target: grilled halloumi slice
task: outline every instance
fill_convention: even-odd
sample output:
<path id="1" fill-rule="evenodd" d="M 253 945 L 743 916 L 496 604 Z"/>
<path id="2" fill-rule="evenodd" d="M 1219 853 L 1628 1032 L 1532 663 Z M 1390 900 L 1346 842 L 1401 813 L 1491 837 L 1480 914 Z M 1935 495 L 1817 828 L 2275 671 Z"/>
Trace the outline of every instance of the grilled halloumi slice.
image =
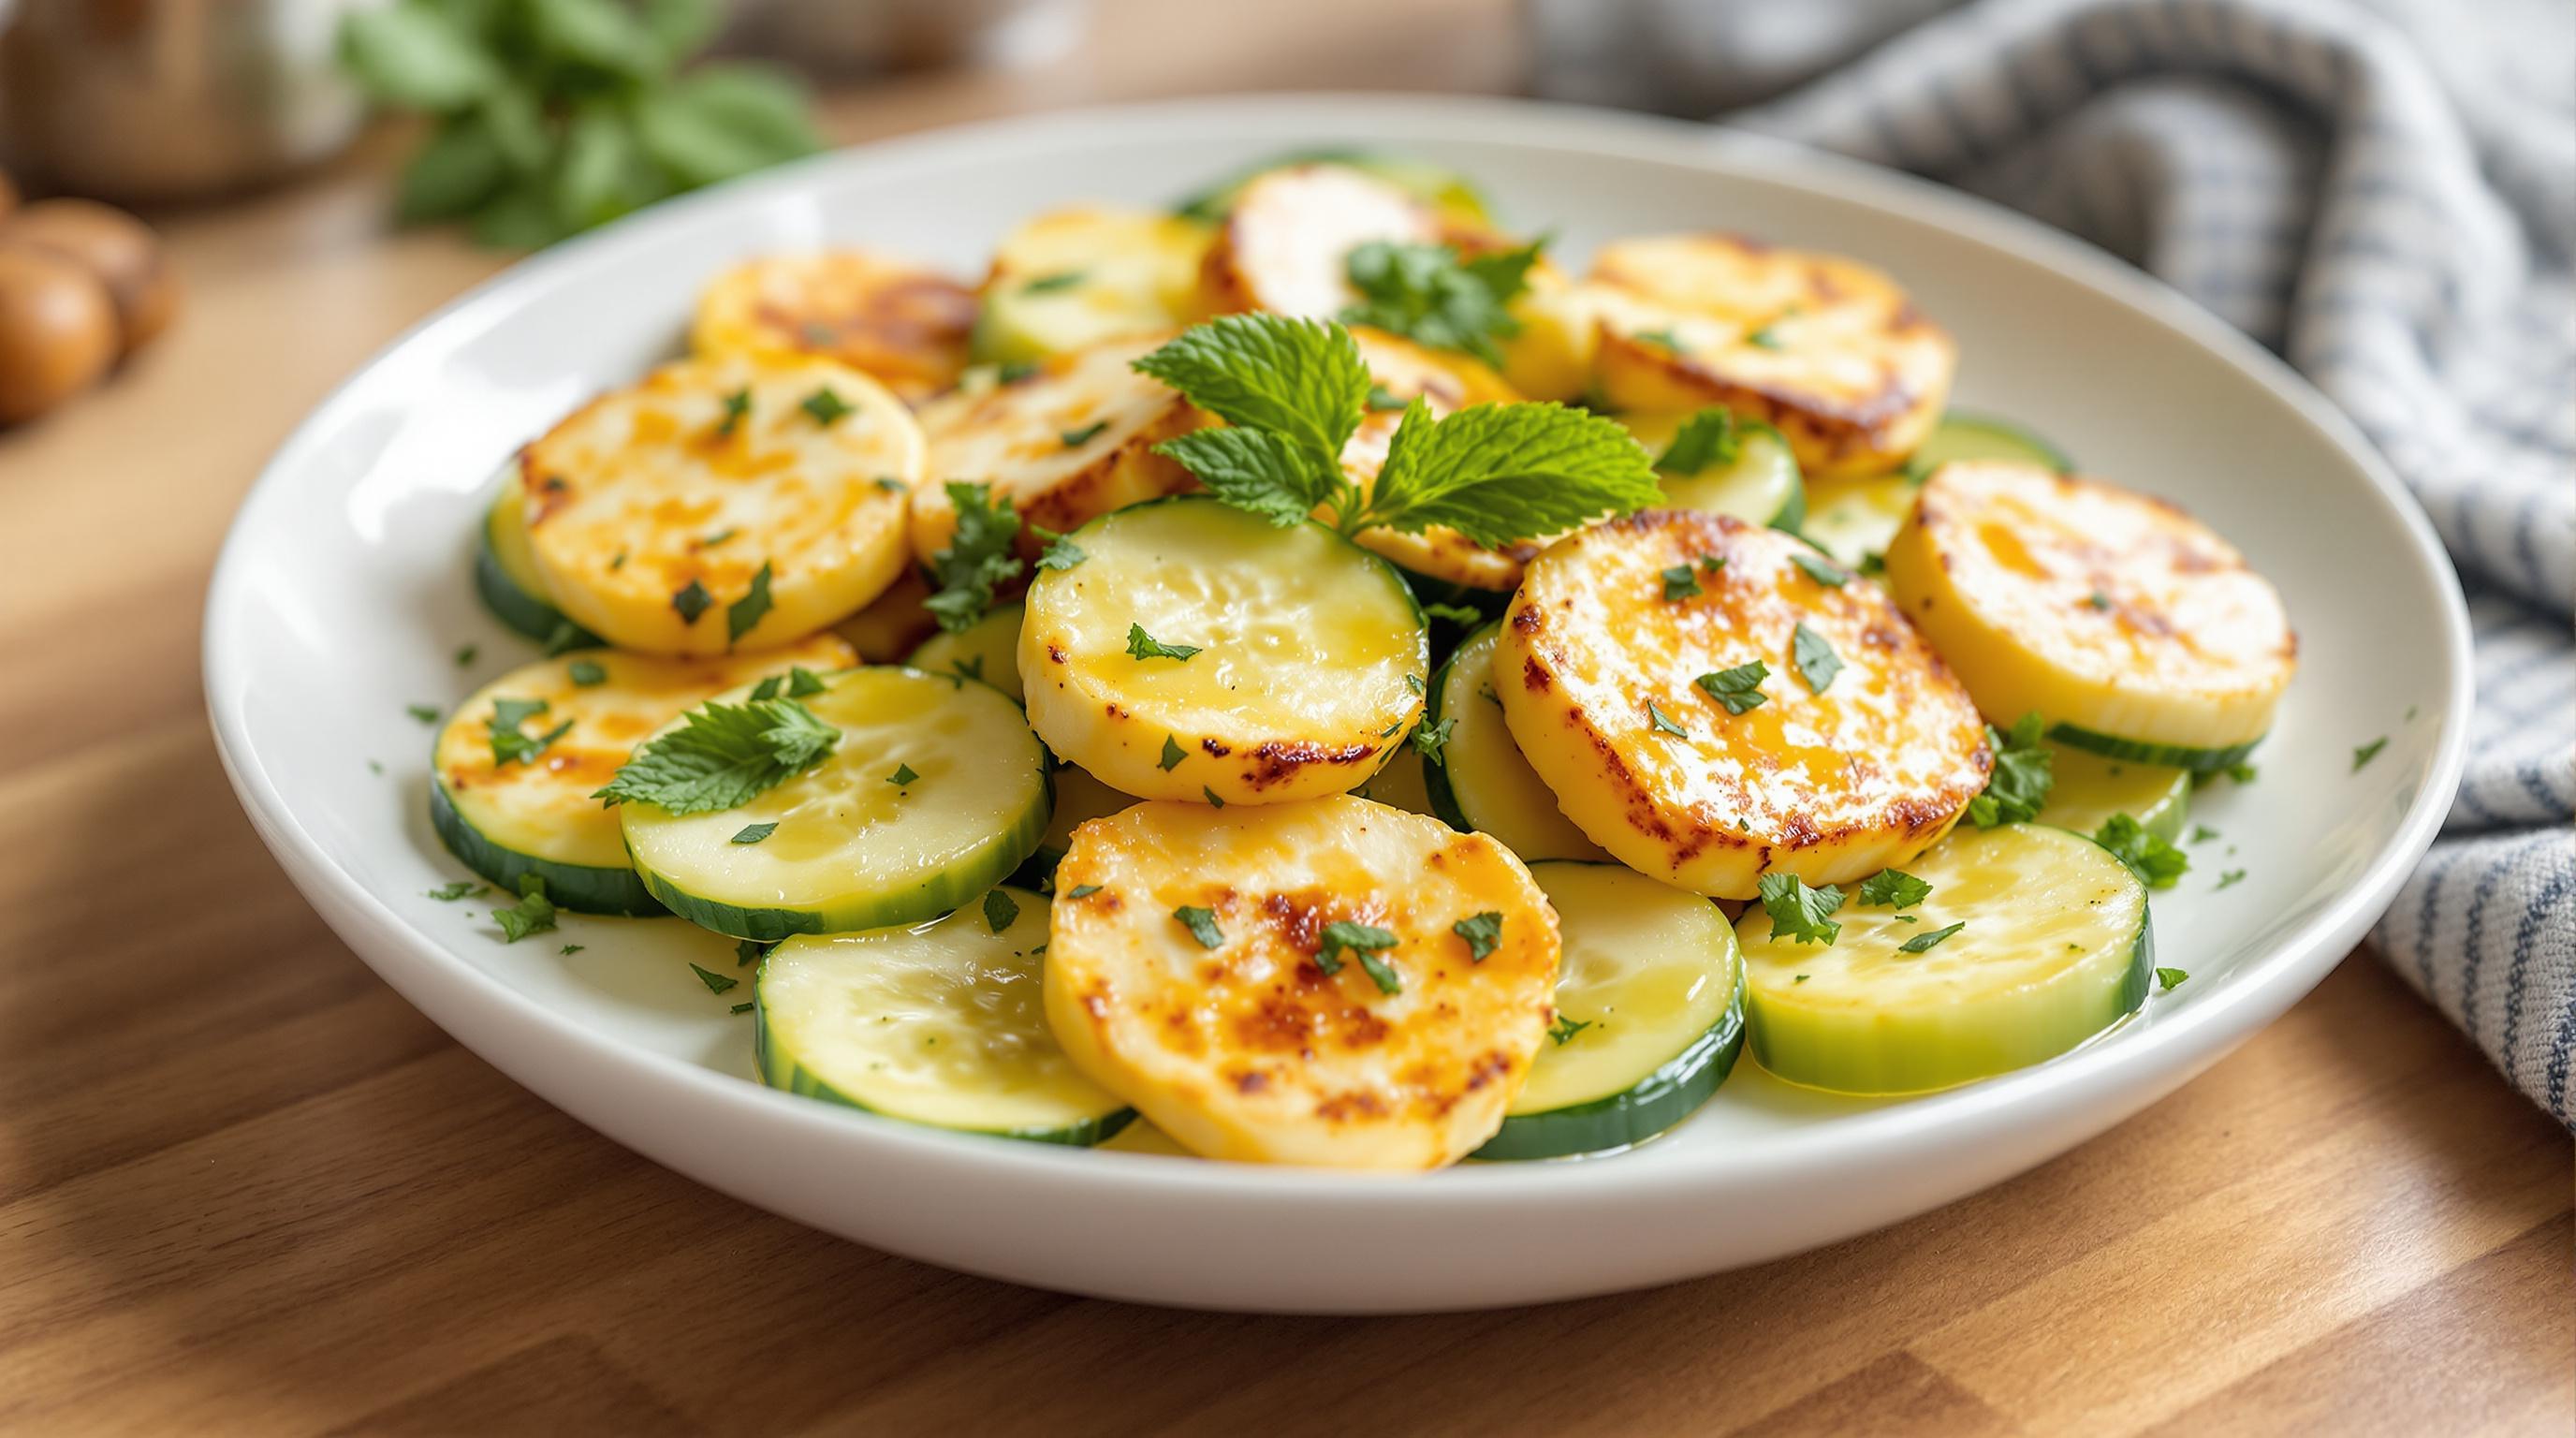
<path id="1" fill-rule="evenodd" d="M 1830 567 L 1795 537 L 1719 515 L 1651 510 L 1586 529 L 1535 558 L 1502 624 L 1493 660 L 1493 684 L 1514 740 L 1568 818 L 1615 857 L 1644 873 L 1716 898 L 1752 898 L 1764 872 L 1791 872 L 1809 884 L 1841 883 L 1905 861 L 1939 838 L 1983 786 L 1991 764 L 1977 707 L 1878 586 Z"/>
<path id="2" fill-rule="evenodd" d="M 1486 366 L 1467 356 L 1441 354 L 1397 336 L 1364 326 L 1349 330 L 1377 387 L 1395 402 L 1422 397 L 1435 419 L 1475 405 L 1518 402 L 1522 398 Z M 1446 526 L 1435 526 L 1416 534 L 1375 527 L 1358 533 L 1356 542 L 1414 574 L 1478 589 L 1507 591 L 1517 584 L 1524 564 L 1553 537 L 1533 539 L 1500 550 L 1483 548 Z M 1401 404 L 1369 410 L 1339 456 L 1344 474 L 1366 488 L 1385 462 L 1402 414 Z"/>
<path id="3" fill-rule="evenodd" d="M 944 485 L 953 481 L 988 485 L 994 500 L 1007 499 L 1024 521 L 1019 541 L 1024 556 L 1034 557 L 1043 545 L 1037 527 L 1067 534 L 1097 515 L 1196 487 L 1196 481 L 1177 462 L 1152 452 L 1155 445 L 1215 422 L 1160 381 L 1134 371 L 1130 362 L 1160 347 L 1168 334 L 1113 341 L 1050 362 L 1035 373 L 985 386 L 965 387 L 924 407 L 919 416 L 929 443 L 929 470 L 934 480 L 913 499 L 910 545 L 925 565 L 951 544 L 957 525 L 956 508 Z"/>
<path id="4" fill-rule="evenodd" d="M 1554 914 L 1526 868 L 1496 841 L 1353 796 L 1243 809 L 1154 801 L 1081 826 L 1057 871 L 1045 981 L 1049 1025 L 1076 1066 L 1194 1153 L 1242 1161 L 1396 1170 L 1437 1168 L 1471 1152 L 1495 1132 L 1527 1077 L 1550 1021 L 1561 948 Z M 1362 942 L 1393 940 L 1383 948 L 1330 947 L 1336 925 L 1366 926 Z"/>
<path id="5" fill-rule="evenodd" d="M 1956 345 L 1881 271 L 1840 257 L 1776 248 L 1725 235 L 1678 235 L 1621 241 L 1597 255 L 1592 277 L 1629 297 L 1601 304 L 1594 379 L 1603 398 L 1620 409 L 1685 410 L 1716 403 L 1773 424 L 1790 438 L 1809 479 L 1892 469 L 1928 436 L 1938 421 L 1956 368 Z"/>
<path id="6" fill-rule="evenodd" d="M 906 503 L 923 470 L 922 434 L 901 402 L 868 376 L 828 359 L 738 356 L 673 363 L 589 403 L 525 449 L 520 460 L 531 552 L 549 595 L 570 619 L 620 647 L 651 653 L 706 654 L 777 646 L 837 622 L 883 594 L 904 567 Z"/>
<path id="7" fill-rule="evenodd" d="M 844 249 L 756 258 L 719 274 L 701 294 L 691 331 L 691 347 L 700 357 L 775 353 L 828 356 L 875 378 L 904 400 L 917 402 L 954 384 L 965 364 L 978 309 L 975 293 L 947 277 L 900 260 L 860 250 Z"/>
<path id="8" fill-rule="evenodd" d="M 1887 579 L 1901 606 L 1947 658 L 1983 710 L 2001 724 L 2035 711 L 2050 721 L 2057 741 L 2127 760 L 2207 771 L 2237 763 L 2266 730 L 2296 667 L 2297 643 L 2280 596 L 2225 539 L 2166 501 L 2032 466 L 1996 461 L 1956 461 L 1934 473 L 1886 554 Z"/>
<path id="9" fill-rule="evenodd" d="M 1224 221 L 1203 266 L 1203 301 L 1211 314 L 1259 310 L 1306 318 L 1333 319 L 1359 299 L 1346 274 L 1349 252 L 1368 241 L 1425 244 L 1447 239 L 1451 227 L 1429 206 L 1388 181 L 1341 164 L 1311 164 L 1270 171 L 1245 185 Z"/>
<path id="10" fill-rule="evenodd" d="M 1127 336 L 1168 331 L 1198 319 L 1200 270 L 1215 233 L 1211 226 L 1165 212 L 1085 206 L 1052 211 L 1025 222 L 1001 244 L 981 291 L 982 311 L 975 330 L 974 355 L 978 361 L 1000 363 L 1038 362 Z"/>

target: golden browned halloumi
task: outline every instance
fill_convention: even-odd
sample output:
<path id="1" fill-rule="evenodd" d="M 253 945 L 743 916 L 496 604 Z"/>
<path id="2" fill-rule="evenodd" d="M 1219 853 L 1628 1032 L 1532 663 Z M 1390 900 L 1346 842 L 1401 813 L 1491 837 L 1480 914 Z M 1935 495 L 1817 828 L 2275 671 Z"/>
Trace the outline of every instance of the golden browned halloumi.
<path id="1" fill-rule="evenodd" d="M 862 250 L 842 249 L 756 258 L 721 273 L 701 294 L 691 332 L 692 350 L 707 357 L 744 353 L 784 353 L 828 356 L 874 377 L 907 402 L 917 402 L 955 383 L 966 362 L 970 336 L 978 314 L 976 294 L 947 277 L 900 260 Z"/>
<path id="2" fill-rule="evenodd" d="M 1191 1151 L 1245 1161 L 1399 1170 L 1435 1168 L 1467 1155 L 1493 1134 L 1526 1078 L 1550 1021 L 1561 946 L 1552 909 L 1524 866 L 1492 839 L 1352 796 L 1244 809 L 1153 801 L 1080 826 L 1057 872 L 1045 982 L 1049 1024 L 1075 1065 Z M 1365 926 L 1382 948 L 1328 947 L 1335 925 Z M 1457 926 L 1482 915 L 1495 921 L 1484 955 Z"/>
<path id="3" fill-rule="evenodd" d="M 1638 871 L 1717 898 L 1751 898 L 1763 873 L 1784 870 L 1811 884 L 1841 883 L 1905 861 L 1939 838 L 1983 786 L 1991 763 L 1980 718 L 1967 693 L 1876 584 L 1824 566 L 1800 539 L 1725 516 L 1669 509 L 1626 516 L 1582 531 L 1534 559 L 1498 633 L 1492 681 L 1514 740 L 1568 817 L 1593 840 Z M 1732 713 L 1725 673 L 1760 663 L 1759 704 L 1740 690 Z"/>

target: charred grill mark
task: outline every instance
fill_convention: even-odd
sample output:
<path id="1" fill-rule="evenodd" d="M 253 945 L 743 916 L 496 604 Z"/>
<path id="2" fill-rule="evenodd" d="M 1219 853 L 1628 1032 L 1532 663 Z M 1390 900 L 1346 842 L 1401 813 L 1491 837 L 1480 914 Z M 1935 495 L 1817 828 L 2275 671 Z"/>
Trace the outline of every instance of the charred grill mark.
<path id="1" fill-rule="evenodd" d="M 1331 1123 L 1348 1123 L 1363 1119 L 1385 1118 L 1389 1111 L 1383 1099 L 1371 1091 L 1356 1090 L 1337 1094 L 1318 1103 L 1315 1110 L 1316 1117 Z"/>
<path id="2" fill-rule="evenodd" d="M 1227 756 L 1232 752 L 1229 746 L 1213 738 L 1202 738 L 1201 743 L 1202 749 L 1210 755 L 1221 758 Z"/>
<path id="3" fill-rule="evenodd" d="M 1253 762 L 1245 771 L 1243 777 L 1252 788 L 1260 789 L 1286 782 L 1311 765 L 1351 765 L 1365 762 L 1378 754 L 1378 747 L 1370 743 L 1333 746 L 1304 741 L 1271 741 L 1262 742 L 1250 751 Z"/>

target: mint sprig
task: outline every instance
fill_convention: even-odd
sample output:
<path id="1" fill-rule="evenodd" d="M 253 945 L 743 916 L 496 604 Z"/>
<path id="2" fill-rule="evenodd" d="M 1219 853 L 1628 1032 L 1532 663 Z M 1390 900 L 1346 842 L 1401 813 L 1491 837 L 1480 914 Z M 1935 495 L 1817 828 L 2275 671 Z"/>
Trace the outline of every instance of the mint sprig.
<path id="1" fill-rule="evenodd" d="M 611 806 L 627 802 L 652 803 L 675 815 L 723 811 L 741 805 L 821 762 L 836 747 L 841 731 L 794 699 L 772 698 L 737 704 L 709 702 L 685 715 L 682 726 L 645 742 L 594 797 Z"/>
<path id="2" fill-rule="evenodd" d="M 1007 497 L 994 498 L 989 484 L 949 481 L 943 485 L 957 517 L 950 543 L 935 553 L 930 568 L 939 588 L 922 604 L 946 633 L 962 633 L 979 621 L 994 608 L 997 586 L 1016 578 L 1023 570 L 1014 548 L 1022 523 Z"/>
<path id="3" fill-rule="evenodd" d="M 1527 275 L 1547 242 L 1544 238 L 1519 248 L 1468 256 L 1452 245 L 1370 241 L 1354 247 L 1344 259 L 1346 277 L 1362 300 L 1341 312 L 1341 320 L 1399 334 L 1427 347 L 1463 352 L 1499 368 L 1504 361 L 1495 341 L 1518 333 L 1520 326 L 1507 305 L 1527 288 Z"/>

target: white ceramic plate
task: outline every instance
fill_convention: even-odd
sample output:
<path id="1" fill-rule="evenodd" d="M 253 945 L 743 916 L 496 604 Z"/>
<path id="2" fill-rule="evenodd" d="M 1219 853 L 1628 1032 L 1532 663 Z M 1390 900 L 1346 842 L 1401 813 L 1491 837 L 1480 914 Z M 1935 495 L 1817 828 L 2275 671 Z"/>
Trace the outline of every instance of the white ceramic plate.
<path id="1" fill-rule="evenodd" d="M 2470 700 L 2467 624 L 2453 574 L 2419 512 L 2356 433 L 2282 364 L 2170 292 L 2078 243 L 1925 184 L 1686 124 L 1506 102 L 1315 97 L 1200 102 L 1004 121 L 836 154 L 681 201 L 524 263 L 426 322 L 362 370 L 296 432 L 245 502 L 212 584 L 205 640 L 208 699 L 225 763 L 258 830 L 320 913 L 370 965 L 450 1033 L 526 1086 L 618 1141 L 743 1200 L 899 1253 L 987 1275 L 1105 1296 L 1240 1309 L 1370 1311 L 1495 1305 L 1630 1289 L 1778 1256 L 1897 1221 L 2018 1173 L 2117 1123 L 2190 1078 L 2302 996 L 2362 935 L 2427 846 L 2457 782 Z M 2051 1064 L 1935 1097 L 1888 1103 L 1837 1100 L 1772 1082 L 1748 1059 L 1707 1109 L 1674 1133 L 1625 1156 L 1537 1165 L 1475 1165 L 1410 1179 L 1224 1165 L 950 1136 L 763 1089 L 750 1081 L 750 1032 L 681 960 L 734 974 L 730 945 L 673 921 L 565 920 L 563 942 L 501 945 L 482 904 L 439 904 L 424 892 L 458 874 L 423 817 L 429 733 L 404 714 L 407 702 L 449 703 L 532 652 L 478 610 L 466 563 L 488 476 L 515 447 L 584 399 L 675 350 L 696 287 L 730 259 L 832 241 L 891 247 L 972 276 L 1005 228 L 1042 206 L 1084 198 L 1157 204 L 1257 156 L 1315 142 L 1376 145 L 1452 164 L 1486 185 L 1508 221 L 1556 229 L 1569 257 L 1624 233 L 1716 226 L 1856 255 L 1891 269 L 1962 345 L 1959 405 L 2024 419 L 2103 475 L 2183 502 L 2241 545 L 2286 594 L 2304 659 L 2253 788 L 2209 788 L 2193 815 L 2220 830 L 2179 888 L 2155 899 L 2161 961 L 2193 976 L 2112 1034 Z M 2355 773 L 2353 748 L 2385 733 L 2387 750 Z"/>

